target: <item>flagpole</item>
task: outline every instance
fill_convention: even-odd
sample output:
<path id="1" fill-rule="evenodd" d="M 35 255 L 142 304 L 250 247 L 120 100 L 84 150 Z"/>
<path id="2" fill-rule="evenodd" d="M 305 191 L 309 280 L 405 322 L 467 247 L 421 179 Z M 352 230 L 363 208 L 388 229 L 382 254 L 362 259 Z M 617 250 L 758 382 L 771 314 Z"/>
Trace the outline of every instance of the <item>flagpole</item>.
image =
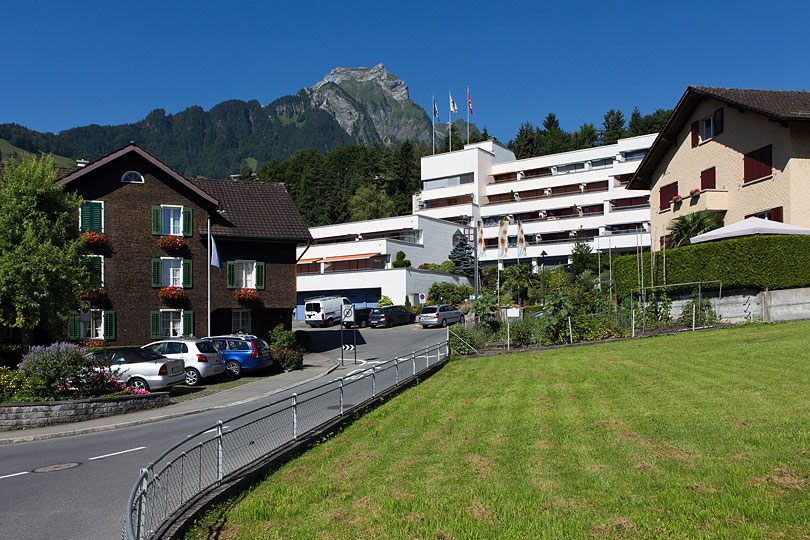
<path id="1" fill-rule="evenodd" d="M 207 304 L 208 308 L 207 317 L 207 336 L 211 336 L 211 266 L 212 260 L 211 255 L 211 233 L 210 214 L 207 219 L 207 246 L 208 250 L 207 281 Z"/>
<path id="2" fill-rule="evenodd" d="M 436 110 L 435 97 L 435 93 L 433 96 L 433 110 L 431 114 L 432 128 L 433 153 L 435 156 L 435 114 Z"/>
<path id="3" fill-rule="evenodd" d="M 467 144 L 471 143 L 470 142 L 470 119 L 469 115 L 470 105 L 469 107 L 470 101 L 470 90 L 468 85 L 467 87 L 467 95 L 468 99 L 467 112 Z"/>
<path id="4" fill-rule="evenodd" d="M 448 151 L 452 153 L 452 99 L 449 103 L 448 127 L 448 136 L 449 138 Z M 448 91 L 449 96 L 452 95 Z"/>

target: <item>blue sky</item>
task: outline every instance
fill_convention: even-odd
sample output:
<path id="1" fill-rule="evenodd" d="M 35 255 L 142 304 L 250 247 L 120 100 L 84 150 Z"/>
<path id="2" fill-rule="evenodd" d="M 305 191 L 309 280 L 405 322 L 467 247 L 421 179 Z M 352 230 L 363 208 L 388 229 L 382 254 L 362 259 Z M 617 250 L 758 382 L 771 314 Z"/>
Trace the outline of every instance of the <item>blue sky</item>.
<path id="1" fill-rule="evenodd" d="M 810 20 L 810 1 L 774 1 L 592 2 L 299 2 L 130 2 L 80 1 L 13 2 L 2 9 L 3 27 L 0 39 L 5 54 L 0 79 L 0 122 L 15 122 L 37 130 L 55 132 L 84 124 L 118 124 L 138 121 L 156 107 L 173 114 L 195 104 L 207 109 L 226 99 L 257 99 L 262 105 L 316 83 L 335 66 L 372 66 L 380 62 L 408 84 L 411 97 L 429 112 L 432 94 L 436 94 L 442 120 L 447 121 L 447 93 L 451 90 L 463 116 L 467 85 L 471 87 L 475 123 L 507 142 L 526 120 L 538 126 L 549 112 L 556 113 L 564 129 L 573 130 L 586 121 L 600 124 L 607 109 L 622 108 L 627 119 L 635 105 L 644 113 L 673 107 L 688 85 L 810 90 L 807 25 Z"/>

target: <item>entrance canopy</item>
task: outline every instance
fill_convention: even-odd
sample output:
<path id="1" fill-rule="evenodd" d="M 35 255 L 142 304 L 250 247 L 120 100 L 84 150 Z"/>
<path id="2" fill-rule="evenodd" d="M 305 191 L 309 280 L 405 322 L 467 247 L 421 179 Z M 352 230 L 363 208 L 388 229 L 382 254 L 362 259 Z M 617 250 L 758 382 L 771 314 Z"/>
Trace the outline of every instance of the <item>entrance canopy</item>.
<path id="1" fill-rule="evenodd" d="M 693 244 L 736 237 L 741 237 L 757 235 L 810 235 L 810 229 L 754 217 L 751 217 L 744 220 L 708 232 L 691 238 L 690 241 Z"/>

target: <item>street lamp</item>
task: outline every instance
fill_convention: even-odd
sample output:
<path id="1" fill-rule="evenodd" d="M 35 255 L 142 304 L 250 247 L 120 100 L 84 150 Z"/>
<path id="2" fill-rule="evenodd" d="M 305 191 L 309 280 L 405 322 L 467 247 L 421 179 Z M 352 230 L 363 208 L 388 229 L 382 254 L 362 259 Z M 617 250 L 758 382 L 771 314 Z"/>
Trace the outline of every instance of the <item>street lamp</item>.
<path id="1" fill-rule="evenodd" d="M 543 250 L 540 255 L 541 257 L 541 277 L 542 299 L 542 304 L 545 305 L 545 287 L 544 283 L 545 265 L 544 260 L 547 253 Z"/>

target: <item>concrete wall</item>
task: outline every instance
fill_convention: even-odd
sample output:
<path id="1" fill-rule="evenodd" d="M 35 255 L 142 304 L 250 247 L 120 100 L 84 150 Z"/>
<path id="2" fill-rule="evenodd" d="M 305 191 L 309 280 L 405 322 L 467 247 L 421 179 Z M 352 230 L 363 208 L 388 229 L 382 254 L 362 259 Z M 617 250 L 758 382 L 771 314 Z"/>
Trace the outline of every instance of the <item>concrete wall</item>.
<path id="1" fill-rule="evenodd" d="M 797 288 L 784 290 L 760 291 L 751 289 L 745 290 L 724 291 L 718 307 L 718 291 L 712 291 L 704 292 L 704 296 L 709 299 L 715 311 L 723 322 L 738 323 L 749 321 L 780 322 L 810 319 L 810 288 Z M 672 295 L 671 313 L 674 318 L 678 318 L 691 298 L 691 294 Z"/>

